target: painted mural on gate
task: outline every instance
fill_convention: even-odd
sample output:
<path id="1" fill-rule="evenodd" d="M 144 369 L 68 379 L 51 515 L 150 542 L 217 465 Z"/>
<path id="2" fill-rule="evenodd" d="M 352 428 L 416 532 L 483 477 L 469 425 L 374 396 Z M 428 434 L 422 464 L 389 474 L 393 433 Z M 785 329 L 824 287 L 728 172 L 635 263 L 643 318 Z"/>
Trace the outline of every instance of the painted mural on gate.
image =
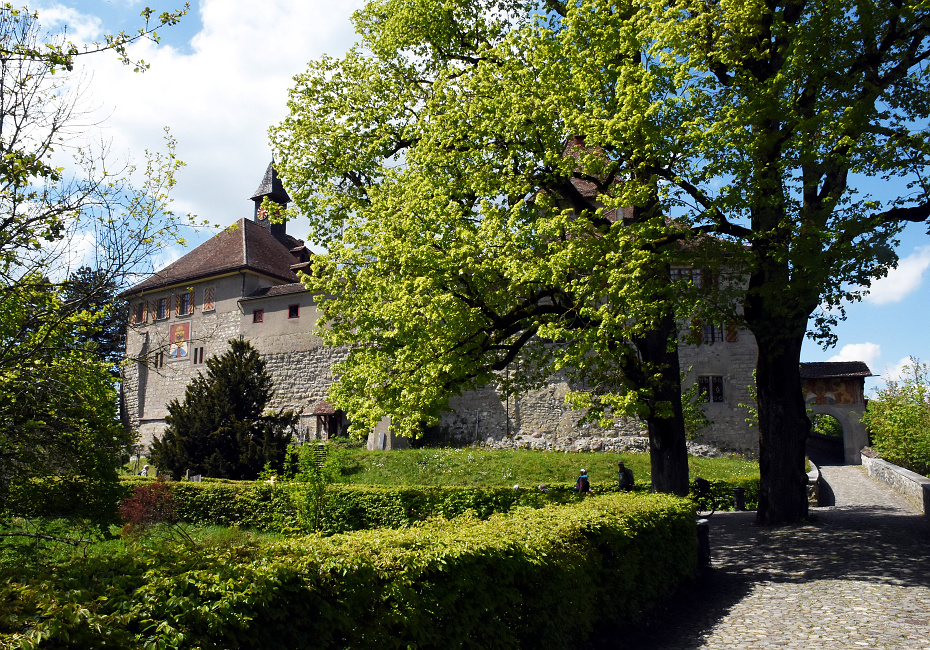
<path id="1" fill-rule="evenodd" d="M 864 404 L 861 379 L 818 378 L 804 381 L 803 386 L 806 405 L 841 405 Z"/>

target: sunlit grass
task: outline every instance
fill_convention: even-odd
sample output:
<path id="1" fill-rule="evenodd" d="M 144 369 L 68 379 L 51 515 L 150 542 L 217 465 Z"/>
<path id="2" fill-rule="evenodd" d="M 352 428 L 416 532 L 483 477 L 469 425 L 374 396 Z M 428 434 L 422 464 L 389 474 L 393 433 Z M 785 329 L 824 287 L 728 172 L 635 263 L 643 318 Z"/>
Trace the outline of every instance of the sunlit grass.
<path id="1" fill-rule="evenodd" d="M 381 451 L 352 450 L 348 454 L 344 482 L 358 484 L 399 485 L 472 486 L 530 485 L 573 482 L 581 468 L 586 469 L 593 485 L 617 481 L 617 461 L 622 461 L 632 470 L 637 481 L 647 481 L 651 478 L 649 454 L 628 453 L 569 453 L 552 451 L 463 449 L 442 448 Z M 690 457 L 689 464 L 691 478 L 699 475 L 710 480 L 717 479 L 758 476 L 758 463 L 739 458 L 710 459 Z"/>

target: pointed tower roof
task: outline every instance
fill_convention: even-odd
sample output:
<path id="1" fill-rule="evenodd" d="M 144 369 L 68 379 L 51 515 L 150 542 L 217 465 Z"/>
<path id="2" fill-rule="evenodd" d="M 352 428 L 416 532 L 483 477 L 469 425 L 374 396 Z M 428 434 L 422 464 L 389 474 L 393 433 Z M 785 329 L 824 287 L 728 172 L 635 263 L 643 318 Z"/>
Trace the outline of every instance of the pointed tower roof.
<path id="1" fill-rule="evenodd" d="M 274 168 L 274 162 L 272 161 L 267 168 L 261 183 L 251 198 L 254 201 L 260 201 L 263 197 L 268 196 L 276 202 L 285 205 L 291 202 L 291 200 L 285 189 Z"/>
<path id="2" fill-rule="evenodd" d="M 221 232 L 171 264 L 122 293 L 124 297 L 147 291 L 156 290 L 181 283 L 190 282 L 221 274 L 242 270 L 248 270 L 265 275 L 285 283 L 295 283 L 300 280 L 290 267 L 295 261 L 289 249 L 264 228 L 249 219 L 240 219 L 237 223 Z"/>

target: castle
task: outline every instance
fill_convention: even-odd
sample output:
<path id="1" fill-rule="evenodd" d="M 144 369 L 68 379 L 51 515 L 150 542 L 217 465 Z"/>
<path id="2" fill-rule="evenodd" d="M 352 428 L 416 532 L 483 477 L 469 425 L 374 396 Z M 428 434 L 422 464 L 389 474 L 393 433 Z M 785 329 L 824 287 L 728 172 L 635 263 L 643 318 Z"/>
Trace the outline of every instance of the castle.
<path id="1" fill-rule="evenodd" d="M 132 427 L 140 433 L 142 445 L 147 447 L 164 429 L 168 402 L 182 399 L 188 382 L 205 368 L 205 359 L 225 352 L 228 339 L 243 337 L 264 356 L 276 390 L 274 407 L 300 410 L 299 435 L 302 440 L 344 435 L 349 425 L 345 415 L 326 402 L 333 364 L 345 359 L 346 350 L 326 346 L 313 331 L 320 314 L 312 296 L 299 281 L 298 272 L 307 267 L 312 254 L 301 241 L 287 234 L 285 224 L 271 224 L 260 206 L 266 198 L 284 207 L 291 201 L 271 164 L 251 199 L 254 203 L 253 219 L 244 218 L 120 295 L 130 303 L 123 383 L 123 404 Z M 439 429 L 445 441 L 455 444 L 479 443 L 497 447 L 528 447 L 581 451 L 628 449 L 631 437 L 644 435 L 639 421 L 618 419 L 614 426 L 576 425 L 581 413 L 572 410 L 563 402 L 570 385 L 556 374 L 546 386 L 507 398 L 489 387 L 452 398 L 451 411 L 442 415 Z M 682 385 L 699 384 L 705 414 L 713 424 L 700 433 L 704 441 L 717 447 L 745 453 L 757 451 L 757 433 L 745 422 L 750 412 L 739 404 L 752 404 L 751 386 L 757 351 L 754 339 L 749 331 L 705 324 L 702 345 L 680 345 L 681 368 L 689 369 Z M 870 374 L 865 365 L 839 368 L 840 364 L 805 364 L 816 367 L 804 381 L 820 382 L 807 398 L 815 409 L 839 413 L 837 403 L 823 403 L 823 380 L 833 378 L 848 407 L 862 412 L 862 379 Z M 847 462 L 857 462 L 865 433 L 857 430 L 857 418 L 840 413 L 847 436 Z M 387 449 L 404 443 L 392 436 L 388 422 L 369 435 L 369 448 Z M 698 272 L 690 269 L 672 269 L 678 275 Z"/>

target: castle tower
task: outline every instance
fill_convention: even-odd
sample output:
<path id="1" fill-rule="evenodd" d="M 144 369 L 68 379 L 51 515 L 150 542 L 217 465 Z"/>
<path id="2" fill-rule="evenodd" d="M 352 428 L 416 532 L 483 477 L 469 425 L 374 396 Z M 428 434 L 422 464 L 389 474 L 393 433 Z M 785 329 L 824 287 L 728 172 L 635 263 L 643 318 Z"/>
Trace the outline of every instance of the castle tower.
<path id="1" fill-rule="evenodd" d="M 253 217 L 254 221 L 266 229 L 276 238 L 283 241 L 286 237 L 286 223 L 270 223 L 268 216 L 260 206 L 266 196 L 284 209 L 291 200 L 277 174 L 273 161 L 268 166 L 261 183 L 251 198 L 254 203 L 254 210 Z"/>

